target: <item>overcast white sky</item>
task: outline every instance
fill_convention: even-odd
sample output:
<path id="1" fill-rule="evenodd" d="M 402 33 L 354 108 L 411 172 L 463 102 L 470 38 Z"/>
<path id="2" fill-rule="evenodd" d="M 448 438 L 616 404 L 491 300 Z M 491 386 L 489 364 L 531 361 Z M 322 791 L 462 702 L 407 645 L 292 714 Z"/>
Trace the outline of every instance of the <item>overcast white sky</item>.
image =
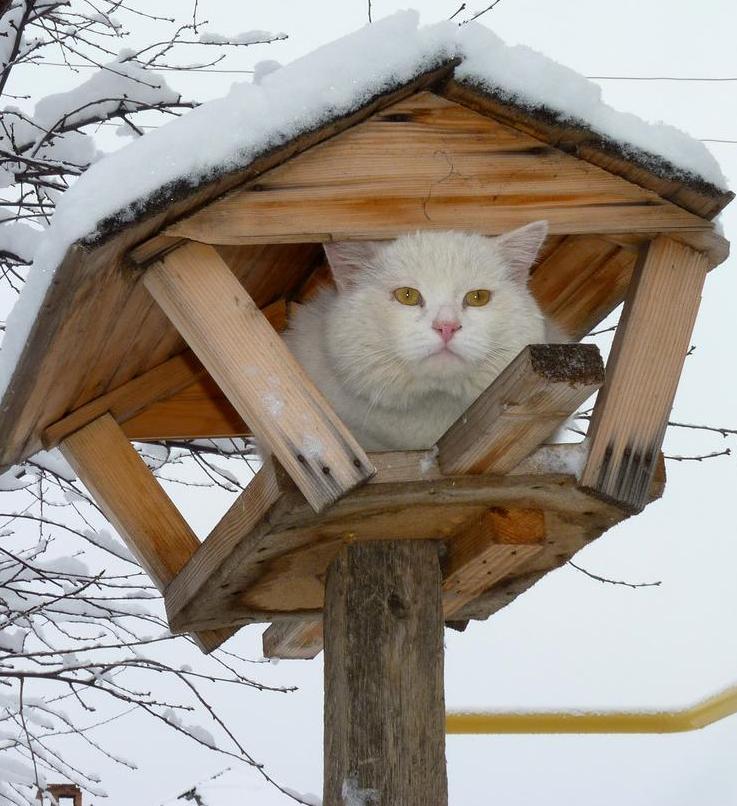
<path id="1" fill-rule="evenodd" d="M 596 573 L 633 581 L 663 580 L 659 588 L 632 589 L 601 585 L 568 568 L 555 572 L 489 622 L 447 636 L 446 691 L 448 707 L 486 709 L 664 707 L 689 703 L 737 680 L 737 584 L 737 534 L 733 510 L 737 465 L 733 457 L 700 463 L 669 463 L 666 496 L 643 514 L 621 525 L 578 555 L 578 562 Z M 737 801 L 736 718 L 694 734 L 662 736 L 588 736 L 448 737 L 448 767 L 452 806 L 527 805 L 721 806 Z M 508 42 L 526 44 L 587 75 L 737 76 L 737 53 L 734 46 L 737 10 L 728 0 L 681 1 L 503 0 L 483 21 Z M 299 684 L 301 692 L 291 695 L 212 693 L 246 735 L 248 748 L 288 785 L 303 791 L 321 792 L 322 666 L 319 660 L 260 667 L 264 680 Z M 94 760 L 109 795 L 108 806 L 175 804 L 176 795 L 232 763 L 203 752 L 138 716 L 98 730 L 98 739 L 139 760 L 138 772 Z M 679 421 L 737 426 L 737 387 L 734 370 L 736 274 L 733 259 L 710 275 L 693 342 L 698 347 L 688 361 L 673 415 Z M 365 1 L 236 3 L 225 0 L 199 0 L 213 30 L 231 34 L 255 28 L 288 32 L 287 42 L 243 50 L 229 59 L 229 66 L 247 68 L 265 57 L 286 62 L 367 22 Z M 645 118 L 673 123 L 696 137 L 737 140 L 737 83 L 602 81 L 606 101 Z M 249 773 L 227 775 L 210 785 L 208 806 L 274 806 L 288 802 Z M 178 501 L 203 534 L 225 509 L 225 499 L 214 501 L 210 490 L 205 498 Z M 696 432 L 675 432 L 668 436 L 667 452 L 681 454 L 722 449 L 724 441 Z M 210 74 L 186 78 L 186 94 L 204 99 L 225 94 L 234 76 Z M 737 188 L 737 144 L 710 144 L 732 185 Z M 434 0 L 417 4 L 426 23 L 447 17 L 460 3 Z M 248 628 L 232 642 L 233 651 L 260 656 L 260 629 Z M 27 79 L 50 91 L 62 89 L 63 72 L 39 67 Z M 727 238 L 737 233 L 737 205 L 722 217 Z M 377 19 L 405 5 L 375 0 L 372 11 Z M 173 0 L 150 5 L 158 11 L 174 5 Z"/>

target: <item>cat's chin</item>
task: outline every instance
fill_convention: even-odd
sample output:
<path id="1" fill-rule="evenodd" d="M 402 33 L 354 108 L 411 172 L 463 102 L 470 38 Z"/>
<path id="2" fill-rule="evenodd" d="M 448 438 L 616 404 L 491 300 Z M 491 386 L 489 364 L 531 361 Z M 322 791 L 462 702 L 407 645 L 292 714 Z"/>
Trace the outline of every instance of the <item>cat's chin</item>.
<path id="1" fill-rule="evenodd" d="M 442 349 L 428 355 L 423 362 L 423 365 L 434 374 L 443 375 L 454 375 L 463 372 L 468 363 L 467 360 L 454 351 L 447 349 Z"/>

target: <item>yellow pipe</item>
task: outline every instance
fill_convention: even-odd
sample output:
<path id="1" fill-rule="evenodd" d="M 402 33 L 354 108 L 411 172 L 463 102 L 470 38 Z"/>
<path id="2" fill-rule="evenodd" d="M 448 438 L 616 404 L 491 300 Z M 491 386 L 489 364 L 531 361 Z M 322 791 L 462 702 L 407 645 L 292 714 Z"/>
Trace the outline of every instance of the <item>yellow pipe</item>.
<path id="1" fill-rule="evenodd" d="M 451 734 L 526 734 L 539 733 L 550 734 L 573 733 L 664 733 L 688 731 L 702 728 L 737 712 L 737 685 L 705 699 L 690 707 L 676 711 L 606 712 L 453 712 L 446 714 L 446 733 Z"/>

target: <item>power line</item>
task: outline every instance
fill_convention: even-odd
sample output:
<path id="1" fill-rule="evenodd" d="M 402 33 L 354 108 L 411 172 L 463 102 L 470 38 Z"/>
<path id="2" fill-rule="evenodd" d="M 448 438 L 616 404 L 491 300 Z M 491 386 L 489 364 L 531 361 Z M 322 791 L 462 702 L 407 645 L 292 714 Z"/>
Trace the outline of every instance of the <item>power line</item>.
<path id="1" fill-rule="evenodd" d="M 591 80 L 632 81 L 662 81 L 685 82 L 737 82 L 737 76 L 634 76 L 612 75 L 588 75 L 584 77 Z M 168 66 L 153 66 L 153 70 L 167 70 L 221 74 L 253 74 L 255 70 L 197 67 L 190 68 L 184 67 L 179 68 Z M 43 61 L 45 62 L 34 62 L 33 66 L 46 66 L 79 68 L 98 69 L 96 65 L 84 63 L 59 63 Z"/>
<path id="2" fill-rule="evenodd" d="M 602 76 L 590 75 L 585 77 L 592 80 L 610 80 L 633 81 L 662 81 L 685 82 L 733 82 L 737 81 L 737 77 L 704 77 L 682 76 Z"/>

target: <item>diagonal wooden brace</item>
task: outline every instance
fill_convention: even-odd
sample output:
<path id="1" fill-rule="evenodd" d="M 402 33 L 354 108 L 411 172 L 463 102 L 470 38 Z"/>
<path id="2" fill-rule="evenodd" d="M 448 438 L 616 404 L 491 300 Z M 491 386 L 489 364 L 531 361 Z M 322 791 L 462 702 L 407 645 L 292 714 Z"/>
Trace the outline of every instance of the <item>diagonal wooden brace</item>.
<path id="1" fill-rule="evenodd" d="M 581 480 L 582 485 L 607 499 L 635 511 L 642 509 L 646 503 L 697 313 L 708 265 L 707 256 L 683 244 L 662 236 L 653 241 L 642 255 L 631 285 L 607 365 L 607 381 L 598 397 L 589 431 L 590 449 Z"/>
<path id="2" fill-rule="evenodd" d="M 317 512 L 332 504 L 345 493 L 370 478 L 376 472 L 365 453 L 303 370 L 265 317 L 213 247 L 191 242 L 167 254 L 146 271 L 143 282 L 263 446 L 273 453 Z"/>
<path id="3" fill-rule="evenodd" d="M 602 385 L 604 378 L 604 368 L 596 345 L 565 344 L 561 345 L 530 345 L 522 351 L 438 441 L 438 461 L 443 473 L 507 473 L 556 431 L 580 405 Z"/>
<path id="4" fill-rule="evenodd" d="M 168 496 L 110 414 L 105 414 L 64 439 L 59 446 L 63 454 L 102 510 L 162 594 L 168 585 L 199 547 L 199 541 Z M 198 631 L 192 636 L 203 651 L 210 652 L 235 632 L 237 628 Z"/>

